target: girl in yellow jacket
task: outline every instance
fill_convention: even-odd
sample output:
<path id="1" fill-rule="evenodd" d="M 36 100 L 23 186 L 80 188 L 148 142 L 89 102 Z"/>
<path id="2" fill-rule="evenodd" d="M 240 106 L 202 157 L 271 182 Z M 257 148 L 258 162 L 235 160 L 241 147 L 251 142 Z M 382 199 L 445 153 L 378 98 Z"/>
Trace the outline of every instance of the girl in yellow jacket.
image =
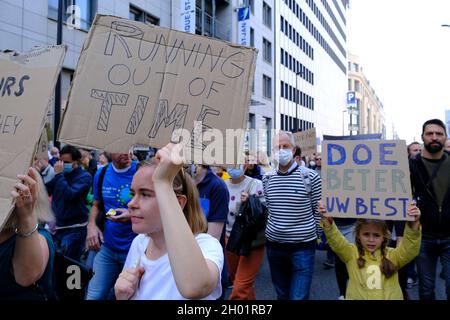
<path id="1" fill-rule="evenodd" d="M 408 215 L 415 219 L 405 224 L 404 238 L 396 249 L 387 247 L 390 236 L 386 223 L 382 220 L 358 219 L 355 228 L 355 244 L 350 244 L 338 230 L 331 217 L 327 215 L 325 205 L 319 201 L 318 208 L 322 216 L 321 224 L 331 248 L 346 265 L 349 276 L 349 280 L 346 293 L 346 299 L 351 300 L 403 300 L 403 295 L 399 283 L 397 271 L 417 256 L 419 252 L 421 239 L 420 219 L 420 211 L 413 202 L 408 207 Z"/>

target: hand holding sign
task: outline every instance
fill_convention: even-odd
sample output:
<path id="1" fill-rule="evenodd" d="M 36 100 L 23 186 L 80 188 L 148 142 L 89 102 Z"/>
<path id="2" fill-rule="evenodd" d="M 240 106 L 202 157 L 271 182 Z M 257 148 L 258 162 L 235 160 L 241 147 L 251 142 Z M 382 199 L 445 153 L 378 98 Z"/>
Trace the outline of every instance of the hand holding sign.
<path id="1" fill-rule="evenodd" d="M 174 144 L 170 143 L 158 151 L 154 159 L 159 163 L 153 174 L 153 182 L 156 183 L 169 184 L 172 186 L 173 181 L 178 172 L 182 169 L 185 162 L 184 157 L 180 156 L 180 152 L 182 152 L 183 146 L 180 144 Z"/>
<path id="2" fill-rule="evenodd" d="M 28 170 L 28 175 L 18 175 L 19 180 L 16 184 L 11 192 L 11 194 L 16 201 L 16 214 L 18 215 L 19 221 L 24 220 L 32 216 L 34 206 L 37 200 L 37 189 L 36 184 L 38 179 L 36 175 L 38 174 L 34 169 L 30 168 Z"/>
<path id="3" fill-rule="evenodd" d="M 322 221 L 325 226 L 326 227 L 330 227 L 333 221 L 332 217 L 327 213 L 326 207 L 324 203 L 322 201 L 318 201 L 317 203 L 318 211 L 321 215 L 321 217 Z"/>
<path id="4" fill-rule="evenodd" d="M 420 219 L 421 213 L 419 208 L 417 207 L 415 202 L 413 201 L 409 204 L 408 208 L 408 212 L 407 210 L 408 215 L 414 219 L 413 221 L 409 221 L 410 228 L 414 230 L 418 230 L 420 226 Z"/>

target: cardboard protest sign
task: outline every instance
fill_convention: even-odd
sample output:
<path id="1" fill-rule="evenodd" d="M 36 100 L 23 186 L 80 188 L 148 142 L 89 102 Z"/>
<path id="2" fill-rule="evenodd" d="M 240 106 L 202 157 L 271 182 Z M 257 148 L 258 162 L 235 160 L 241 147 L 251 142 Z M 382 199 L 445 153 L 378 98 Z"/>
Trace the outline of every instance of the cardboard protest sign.
<path id="1" fill-rule="evenodd" d="M 206 131 L 212 128 L 218 129 L 225 141 L 227 129 L 244 129 L 251 95 L 251 86 L 255 67 L 256 49 L 230 44 L 219 40 L 154 26 L 113 16 L 97 15 L 82 50 L 68 100 L 67 108 L 59 134 L 60 141 L 81 147 L 101 149 L 112 152 L 127 152 L 131 146 L 138 144 L 159 148 L 170 142 L 182 142 L 206 153 L 210 145 L 214 145 L 216 152 L 224 155 L 228 152 L 236 152 L 236 146 L 225 145 L 216 139 L 211 143 L 211 130 L 206 136 Z M 244 130 L 242 130 L 238 150 L 243 144 Z M 216 163 L 226 163 L 222 158 Z"/>
<path id="2" fill-rule="evenodd" d="M 407 207 L 412 198 L 408 162 L 405 141 L 401 140 L 376 141 L 358 140 L 353 141 L 335 140 L 324 140 L 322 146 L 322 188 L 323 192 L 322 199 L 330 215 L 337 217 L 378 219 L 387 220 L 412 220 L 406 215 Z"/>
<path id="3" fill-rule="evenodd" d="M 0 180 L 0 230 L 11 212 L 12 204 L 10 193 L 17 180 L 17 174 L 25 173 L 31 163 L 36 144 L 41 134 L 43 127 L 43 122 L 49 101 L 53 93 L 57 78 L 61 68 L 66 50 L 66 46 L 48 46 L 50 47 L 36 48 L 26 53 L 6 52 L 0 52 Z"/>
<path id="4" fill-rule="evenodd" d="M 48 159 L 48 153 L 49 145 L 48 141 L 47 130 L 44 128 L 39 139 L 37 145 L 36 143 L 34 155 L 37 158 L 44 159 Z"/>
<path id="5" fill-rule="evenodd" d="M 316 131 L 315 127 L 304 131 L 293 133 L 294 136 L 295 144 L 301 148 L 301 152 L 302 156 L 310 156 L 317 153 Z"/>

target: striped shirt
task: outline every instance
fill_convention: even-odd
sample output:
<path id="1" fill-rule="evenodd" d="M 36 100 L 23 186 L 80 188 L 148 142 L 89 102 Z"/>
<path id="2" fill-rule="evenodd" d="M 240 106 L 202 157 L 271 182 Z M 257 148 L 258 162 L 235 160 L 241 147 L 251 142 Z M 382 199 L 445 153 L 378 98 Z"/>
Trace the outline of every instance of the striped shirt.
<path id="1" fill-rule="evenodd" d="M 321 232 L 320 224 L 320 215 L 317 209 L 317 203 L 321 198 L 321 181 L 319 175 L 314 171 L 304 167 L 294 166 L 285 174 L 276 173 L 264 176 L 263 181 L 264 192 L 269 213 L 266 231 L 266 237 L 269 241 L 279 243 L 294 243 L 314 241 Z M 309 198 L 301 173 L 302 171 L 305 177 L 309 176 L 311 188 L 311 199 Z"/>

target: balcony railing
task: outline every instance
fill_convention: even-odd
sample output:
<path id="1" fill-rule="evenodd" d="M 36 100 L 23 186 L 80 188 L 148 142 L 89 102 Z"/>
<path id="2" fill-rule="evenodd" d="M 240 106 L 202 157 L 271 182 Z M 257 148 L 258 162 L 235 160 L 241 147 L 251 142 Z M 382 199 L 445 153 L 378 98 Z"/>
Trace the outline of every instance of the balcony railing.
<path id="1" fill-rule="evenodd" d="M 222 22 L 216 18 L 214 19 L 215 25 L 215 33 L 213 27 L 213 17 L 209 13 L 205 12 L 203 13 L 200 7 L 196 7 L 196 30 L 200 35 L 202 32 L 202 20 L 204 17 L 204 30 L 203 34 L 210 37 L 213 37 L 228 41 L 232 40 L 231 39 L 231 31 L 230 26 Z"/>

